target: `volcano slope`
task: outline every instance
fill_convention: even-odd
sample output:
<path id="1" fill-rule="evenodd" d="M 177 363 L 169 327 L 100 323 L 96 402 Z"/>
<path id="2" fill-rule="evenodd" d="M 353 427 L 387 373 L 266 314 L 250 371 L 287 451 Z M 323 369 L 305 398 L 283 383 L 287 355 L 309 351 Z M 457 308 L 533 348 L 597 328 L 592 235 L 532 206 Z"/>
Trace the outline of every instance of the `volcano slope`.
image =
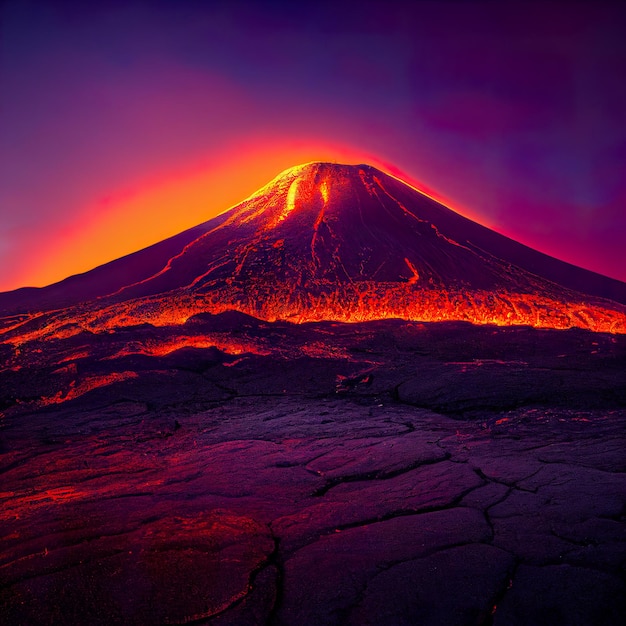
<path id="1" fill-rule="evenodd" d="M 421 321 L 458 321 L 553 328 L 579 327 L 602 332 L 626 332 L 626 284 L 571 266 L 521 245 L 463 217 L 406 184 L 369 166 L 311 163 L 289 169 L 239 205 L 205 224 L 130 256 L 43 289 L 24 289 L 0 295 L 0 310 L 5 328 L 15 325 L 15 335 L 34 336 L 44 327 L 47 335 L 68 324 L 94 331 L 147 322 L 157 325 L 179 324 L 197 313 L 235 310 L 266 320 L 354 322 L 394 318 Z"/>
<path id="2" fill-rule="evenodd" d="M 288 171 L 232 211 L 177 238 L 49 288 L 0 295 L 4 314 L 0 347 L 0 623 L 5 624 L 520 624 L 623 624 L 624 614 L 626 463 L 626 355 L 621 284 L 546 258 L 468 221 L 371 167 L 312 164 Z M 432 301 L 441 306 L 418 321 L 414 300 Z M 395 309 L 376 308 L 397 303 L 405 319 L 387 319 Z M 464 298 L 447 309 L 455 288 Z"/>

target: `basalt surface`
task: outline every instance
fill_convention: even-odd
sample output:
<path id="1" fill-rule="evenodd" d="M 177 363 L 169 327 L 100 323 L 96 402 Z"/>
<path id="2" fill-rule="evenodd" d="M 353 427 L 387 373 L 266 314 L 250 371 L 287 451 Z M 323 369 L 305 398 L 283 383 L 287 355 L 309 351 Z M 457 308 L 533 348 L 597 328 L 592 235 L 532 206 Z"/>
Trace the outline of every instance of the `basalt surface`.
<path id="1" fill-rule="evenodd" d="M 626 336 L 572 329 L 565 331 L 452 323 L 423 324 L 391 320 L 351 325 L 267 323 L 233 313 L 197 316 L 176 327 L 136 326 L 104 332 L 68 332 L 64 338 L 34 338 L 18 347 L 4 343 L 0 388 L 0 624 L 209 624 L 258 625 L 378 624 L 615 625 L 623 623 L 626 552 Z"/>

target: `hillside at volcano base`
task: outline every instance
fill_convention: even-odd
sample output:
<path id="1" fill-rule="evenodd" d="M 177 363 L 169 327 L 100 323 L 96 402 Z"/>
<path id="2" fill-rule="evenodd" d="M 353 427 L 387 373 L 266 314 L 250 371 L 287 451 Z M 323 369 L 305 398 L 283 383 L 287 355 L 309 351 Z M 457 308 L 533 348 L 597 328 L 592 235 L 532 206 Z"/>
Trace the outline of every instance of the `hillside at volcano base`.
<path id="1" fill-rule="evenodd" d="M 365 165 L 311 163 L 289 169 L 240 204 L 209 221 L 139 252 L 41 289 L 23 288 L 0 296 L 0 624 L 374 624 L 621 625 L 625 618 L 626 524 L 626 285 L 542 254 L 467 219 L 392 176 Z"/>

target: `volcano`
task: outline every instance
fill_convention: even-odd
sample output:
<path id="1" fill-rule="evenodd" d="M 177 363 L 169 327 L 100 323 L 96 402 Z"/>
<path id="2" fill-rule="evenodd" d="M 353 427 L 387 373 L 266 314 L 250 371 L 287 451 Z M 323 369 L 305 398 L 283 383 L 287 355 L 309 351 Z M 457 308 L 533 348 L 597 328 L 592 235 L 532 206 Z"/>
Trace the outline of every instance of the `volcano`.
<path id="1" fill-rule="evenodd" d="M 239 311 L 267 321 L 286 320 L 299 323 L 325 320 L 357 322 L 391 318 L 424 321 L 467 321 L 480 324 L 523 325 L 555 329 L 577 327 L 606 332 L 626 332 L 626 288 L 624 284 L 562 262 L 521 245 L 458 214 L 396 178 L 367 165 L 344 165 L 316 162 L 290 168 L 240 204 L 204 224 L 147 249 L 43 289 L 24 289 L 0 295 L 0 309 L 7 315 L 49 311 L 82 303 L 89 303 L 69 315 L 90 329 L 148 322 L 158 325 L 181 323 L 198 312 Z M 57 320 L 63 324 L 68 317 L 63 313 Z"/>
<path id="2" fill-rule="evenodd" d="M 248 199 L 214 219 L 146 249 L 48 287 L 0 293 L 0 623 L 42 626 L 87 623 L 97 626 L 202 623 L 283 626 L 395 624 L 622 625 L 626 614 L 624 516 L 626 501 L 626 285 L 548 257 L 466 219 L 403 182 L 369 166 L 311 163 L 287 170 Z"/>

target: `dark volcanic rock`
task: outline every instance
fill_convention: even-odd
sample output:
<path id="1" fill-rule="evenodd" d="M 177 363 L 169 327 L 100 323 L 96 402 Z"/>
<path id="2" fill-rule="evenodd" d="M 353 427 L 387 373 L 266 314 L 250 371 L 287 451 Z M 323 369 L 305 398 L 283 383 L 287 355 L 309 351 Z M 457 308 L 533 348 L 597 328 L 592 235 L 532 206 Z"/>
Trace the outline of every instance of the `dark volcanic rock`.
<path id="1" fill-rule="evenodd" d="M 284 601 L 278 615 L 278 624 L 348 624 L 351 611 L 362 602 L 365 590 L 382 571 L 387 571 L 399 563 L 423 557 L 450 546 L 488 540 L 491 534 L 483 515 L 470 509 L 451 509 L 430 513 L 399 517 L 385 521 L 367 524 L 326 536 L 297 551 L 285 564 L 284 585 Z M 405 594 L 410 587 L 396 585 L 396 591 Z M 391 597 L 391 603 L 385 601 L 380 609 L 395 602 Z M 379 619 L 371 623 L 391 623 Z M 355 623 L 368 623 L 357 619 Z M 414 588 L 408 593 L 413 596 Z"/>
<path id="2" fill-rule="evenodd" d="M 610 407 L 616 404 L 626 406 L 626 388 L 622 371 L 596 373 L 592 370 L 569 368 L 554 370 L 515 363 L 494 363 L 477 361 L 458 364 L 448 364 L 439 368 L 422 371 L 413 378 L 397 387 L 398 397 L 401 401 L 449 414 L 466 414 L 472 412 L 499 411 L 531 405 L 566 407 L 581 406 L 597 408 Z"/>
<path id="3" fill-rule="evenodd" d="M 117 623 L 132 624 L 185 623 L 218 614 L 246 595 L 253 572 L 265 562 L 275 547 L 267 529 L 252 520 L 219 511 L 208 514 L 174 516 L 146 522 L 121 533 L 101 528 L 102 535 L 84 538 L 76 532 L 74 541 L 60 541 L 53 536 L 40 543 L 44 550 L 30 554 L 29 562 L 17 565 L 3 581 L 0 599 L 3 608 L 2 621 L 7 624 L 106 624 Z"/>
<path id="4" fill-rule="evenodd" d="M 625 589 L 623 584 L 618 578 L 593 570 L 562 565 L 539 567 L 521 565 L 516 573 L 514 582 L 495 612 L 494 624 L 498 626 L 513 624 L 531 624 L 539 626 L 558 624 L 565 624 L 573 626 L 585 626 L 591 624 L 619 624 L 626 614 Z"/>
<path id="5" fill-rule="evenodd" d="M 514 567 L 515 560 L 512 555 L 491 546 L 482 544 L 470 544 L 435 553 L 425 558 L 402 562 L 381 572 L 370 581 L 363 593 L 363 598 L 358 608 L 350 616 L 348 624 L 371 625 L 384 624 L 437 626 L 445 624 L 469 625 L 488 623 L 492 613 L 495 599 L 509 583 Z M 433 602 L 435 597 L 447 599 L 443 601 Z"/>
<path id="6" fill-rule="evenodd" d="M 73 336 L 47 344 L 25 344 L 0 373 L 2 396 L 15 399 L 0 419 L 0 624 L 179 624 L 191 620 L 231 625 L 406 624 L 597 624 L 616 626 L 624 623 L 623 586 L 626 553 L 625 410 L 621 397 L 626 367 L 625 338 L 579 331 L 553 332 L 449 324 L 425 325 L 391 321 L 349 326 L 272 324 L 227 316 L 192 320 L 185 329 L 142 326 L 134 332 Z M 371 372 L 372 384 L 337 390 L 337 380 L 356 379 Z M 564 383 L 551 394 L 538 376 Z M 517 378 L 521 373 L 539 386 L 528 388 Z"/>

